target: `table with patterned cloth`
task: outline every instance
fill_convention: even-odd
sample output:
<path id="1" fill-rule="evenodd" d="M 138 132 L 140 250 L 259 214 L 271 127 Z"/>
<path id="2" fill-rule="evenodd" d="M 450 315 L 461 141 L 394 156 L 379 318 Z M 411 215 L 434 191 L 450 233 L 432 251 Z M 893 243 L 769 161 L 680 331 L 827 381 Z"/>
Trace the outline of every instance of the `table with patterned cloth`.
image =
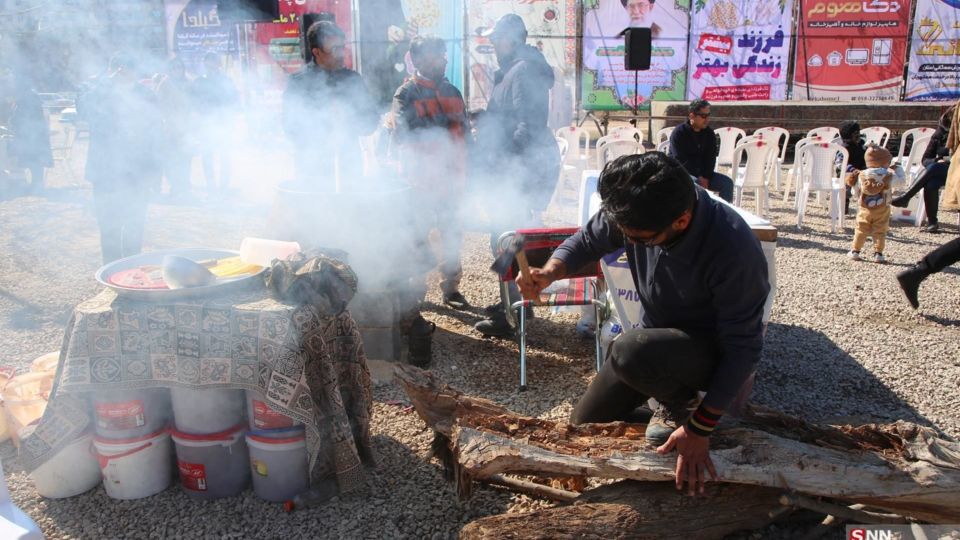
<path id="1" fill-rule="evenodd" d="M 325 308 L 320 304 L 288 304 L 272 299 L 265 287 L 253 291 L 175 303 L 134 301 L 107 290 L 76 307 L 66 331 L 57 372 L 48 407 L 33 433 L 23 440 L 20 451 L 25 469 L 34 470 L 91 425 L 90 393 L 105 390 L 162 387 L 246 389 L 260 391 L 272 408 L 306 424 L 311 485 L 335 479 L 341 493 L 356 491 L 364 485 L 363 465 L 373 463 L 369 434 L 371 406 L 370 378 L 359 333 L 348 311 Z"/>

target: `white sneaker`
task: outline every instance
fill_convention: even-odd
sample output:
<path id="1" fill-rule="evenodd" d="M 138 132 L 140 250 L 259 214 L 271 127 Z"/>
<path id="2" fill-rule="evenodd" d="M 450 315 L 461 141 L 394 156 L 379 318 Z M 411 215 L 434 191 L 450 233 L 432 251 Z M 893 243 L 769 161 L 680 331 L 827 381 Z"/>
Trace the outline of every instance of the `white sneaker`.
<path id="1" fill-rule="evenodd" d="M 856 251 L 850 250 L 847 255 L 849 259 L 856 261 L 861 261 L 862 259 L 859 251 Z"/>
<path id="2" fill-rule="evenodd" d="M 874 262 L 876 263 L 885 264 L 886 262 L 885 256 L 881 253 L 875 253 L 874 256 Z"/>

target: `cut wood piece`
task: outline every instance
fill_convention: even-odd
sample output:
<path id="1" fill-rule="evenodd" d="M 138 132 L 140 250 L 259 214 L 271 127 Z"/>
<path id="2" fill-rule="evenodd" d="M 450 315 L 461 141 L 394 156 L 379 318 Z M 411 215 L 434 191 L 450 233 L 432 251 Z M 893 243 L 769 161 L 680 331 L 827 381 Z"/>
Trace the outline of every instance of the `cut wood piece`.
<path id="1" fill-rule="evenodd" d="M 722 482 L 764 486 L 862 504 L 918 519 L 939 523 L 960 523 L 960 443 L 939 438 L 934 430 L 904 422 L 887 425 L 841 426 L 816 426 L 771 410 L 748 407 L 738 426 L 718 429 L 713 435 L 711 455 Z M 401 365 L 397 375 L 420 415 L 428 424 L 449 437 L 461 481 L 504 473 L 555 476 L 584 476 L 651 481 L 674 480 L 675 455 L 660 456 L 643 439 L 643 426 L 623 423 L 572 425 L 523 417 L 489 401 L 468 396 L 445 385 L 428 372 Z"/>
<path id="2" fill-rule="evenodd" d="M 621 538 L 644 539 L 708 539 L 721 538 L 736 531 L 762 528 L 772 521 L 767 514 L 779 506 L 777 489 L 727 484 L 709 485 L 707 497 L 687 497 L 677 492 L 672 484 L 624 481 L 585 492 L 574 505 L 518 514 L 506 514 L 484 518 L 466 525 L 459 536 L 463 540 L 512 538 L 535 539 L 600 539 Z"/>

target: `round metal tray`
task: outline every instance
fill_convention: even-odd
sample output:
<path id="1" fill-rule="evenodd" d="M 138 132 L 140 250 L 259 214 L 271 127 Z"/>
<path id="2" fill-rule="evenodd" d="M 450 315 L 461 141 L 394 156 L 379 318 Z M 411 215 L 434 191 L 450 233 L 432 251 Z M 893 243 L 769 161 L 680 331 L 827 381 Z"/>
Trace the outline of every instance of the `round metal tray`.
<path id="1" fill-rule="evenodd" d="M 102 267 L 96 272 L 95 277 L 100 284 L 113 290 L 121 297 L 137 300 L 160 302 L 170 302 L 207 297 L 255 287 L 263 286 L 262 275 L 266 270 L 266 266 L 257 274 L 229 279 L 219 279 L 215 284 L 201 287 L 174 289 L 137 289 L 118 286 L 109 282 L 108 278 L 118 272 L 146 265 L 160 265 L 166 255 L 181 256 L 197 262 L 209 259 L 218 259 L 239 256 L 239 251 L 207 248 L 185 248 L 179 249 L 163 250 L 139 254 L 113 262 Z"/>

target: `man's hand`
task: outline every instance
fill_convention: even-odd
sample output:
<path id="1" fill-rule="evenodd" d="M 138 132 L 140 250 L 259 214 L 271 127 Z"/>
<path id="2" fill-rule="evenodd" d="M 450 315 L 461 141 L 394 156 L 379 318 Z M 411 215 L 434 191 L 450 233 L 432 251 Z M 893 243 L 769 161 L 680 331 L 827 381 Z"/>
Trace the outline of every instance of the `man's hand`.
<path id="1" fill-rule="evenodd" d="M 673 432 L 667 441 L 655 451 L 659 454 L 666 454 L 676 448 L 678 452 L 675 474 L 676 489 L 681 491 L 685 480 L 688 484 L 687 493 L 691 496 L 705 493 L 705 468 L 715 482 L 718 478 L 716 471 L 709 454 L 710 439 L 687 431 L 685 427 L 681 426 Z"/>
<path id="2" fill-rule="evenodd" d="M 530 274 L 529 279 L 525 279 L 522 274 L 518 275 L 516 279 L 517 284 L 523 297 L 528 300 L 533 300 L 537 299 L 542 291 L 553 282 L 562 278 L 565 274 L 565 265 L 557 259 L 550 259 L 543 268 L 530 268 Z"/>
<path id="3" fill-rule="evenodd" d="M 705 189 L 709 189 L 709 179 L 706 178 L 701 176 L 697 180 L 699 185 Z"/>

